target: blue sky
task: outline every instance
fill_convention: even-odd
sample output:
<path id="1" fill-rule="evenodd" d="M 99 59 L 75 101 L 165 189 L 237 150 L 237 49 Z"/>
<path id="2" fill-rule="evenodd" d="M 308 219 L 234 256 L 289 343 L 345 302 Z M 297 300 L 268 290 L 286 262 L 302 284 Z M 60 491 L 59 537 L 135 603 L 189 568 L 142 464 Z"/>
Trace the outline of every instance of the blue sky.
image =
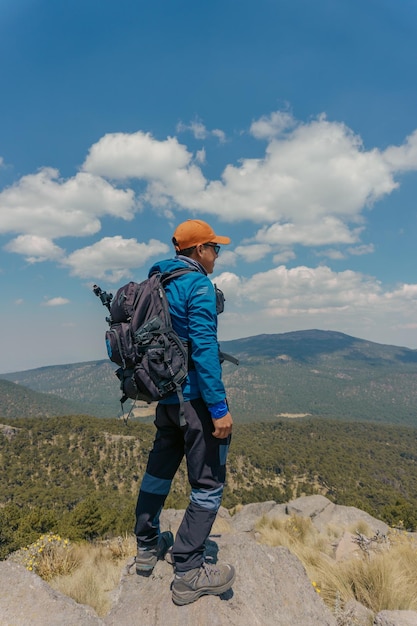
<path id="1" fill-rule="evenodd" d="M 172 255 L 169 243 L 175 225 L 191 216 L 207 220 L 219 234 L 229 235 L 233 242 L 221 251 L 213 280 L 226 294 L 226 310 L 219 320 L 219 337 L 225 339 L 314 328 L 343 332 L 373 341 L 417 348 L 416 205 L 417 179 L 417 4 L 409 0 L 279 0 L 143 1 L 74 0 L 70 2 L 39 0 L 0 1 L 0 280 L 2 288 L 2 343 L 0 373 L 104 358 L 105 311 L 90 289 L 95 282 L 111 292 L 128 279 L 142 280 L 152 262 Z"/>

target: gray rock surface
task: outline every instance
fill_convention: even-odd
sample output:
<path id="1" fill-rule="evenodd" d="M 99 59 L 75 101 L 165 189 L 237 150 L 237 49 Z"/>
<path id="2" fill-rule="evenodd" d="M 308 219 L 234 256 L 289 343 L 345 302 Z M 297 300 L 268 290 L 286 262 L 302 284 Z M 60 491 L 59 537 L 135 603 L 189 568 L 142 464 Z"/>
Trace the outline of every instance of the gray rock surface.
<path id="1" fill-rule="evenodd" d="M 329 524 L 339 527 L 347 528 L 359 522 L 365 522 L 374 532 L 378 531 L 384 534 L 388 532 L 389 528 L 388 525 L 365 512 L 353 507 L 334 504 L 324 496 L 317 495 L 306 497 L 301 497 L 290 502 L 286 506 L 286 511 L 289 515 L 293 514 L 300 515 L 304 517 L 310 517 L 314 525 L 319 531 L 323 531 Z M 281 513 L 281 509 L 282 505 L 278 505 L 277 512 Z M 274 515 L 274 509 L 272 509 L 270 514 Z"/>
<path id="2" fill-rule="evenodd" d="M 66 596 L 54 590 L 50 586 L 34 573 L 28 571 L 21 565 L 8 561 L 1 561 L 0 566 L 0 626 L 73 626 L 77 625 L 88 626 L 102 625 L 103 621 L 98 618 L 93 609 L 79 604 Z"/>
<path id="3" fill-rule="evenodd" d="M 300 561 L 284 548 L 272 548 L 258 544 L 244 532 L 212 538 L 212 542 L 218 547 L 219 560 L 234 563 L 237 574 L 233 589 L 222 597 L 206 596 L 187 606 L 177 607 L 172 604 L 170 589 L 173 568 L 166 562 L 159 562 L 151 577 L 145 578 L 132 574 L 123 576 L 116 605 L 104 620 L 108 626 L 130 623 L 134 614 L 135 623 L 145 626 L 256 626 L 294 626 L 298 624 L 307 626 L 336 626 L 336 621 L 313 588 Z"/>
<path id="4" fill-rule="evenodd" d="M 9 426 L 11 425 L 0 424 L 0 430 L 5 437 L 10 440 L 21 430 L 20 428 Z"/>
<path id="5" fill-rule="evenodd" d="M 368 609 L 360 603 L 355 600 L 349 600 L 346 604 L 342 613 L 342 623 L 346 626 L 369 626 L 374 625 L 374 615 L 372 611 Z"/>
<path id="6" fill-rule="evenodd" d="M 417 612 L 413 611 L 381 611 L 376 617 L 374 623 L 375 626 L 417 626 Z"/>
<path id="7" fill-rule="evenodd" d="M 262 516 L 269 513 L 273 508 L 277 506 L 273 500 L 261 503 L 254 503 L 243 506 L 231 519 L 234 530 L 246 532 L 253 530 L 256 523 Z"/>

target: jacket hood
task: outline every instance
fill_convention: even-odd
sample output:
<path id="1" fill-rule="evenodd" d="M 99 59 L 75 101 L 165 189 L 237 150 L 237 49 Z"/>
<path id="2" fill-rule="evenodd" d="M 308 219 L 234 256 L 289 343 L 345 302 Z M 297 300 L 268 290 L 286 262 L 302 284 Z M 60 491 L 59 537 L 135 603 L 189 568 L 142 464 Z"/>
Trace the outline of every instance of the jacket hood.
<path id="1" fill-rule="evenodd" d="M 149 270 L 149 276 L 155 272 L 159 272 L 163 273 L 172 271 L 180 268 L 192 266 L 193 268 L 198 270 L 205 274 L 204 270 L 198 263 L 191 261 L 189 262 L 183 258 L 174 257 L 176 258 L 163 260 L 155 263 Z"/>

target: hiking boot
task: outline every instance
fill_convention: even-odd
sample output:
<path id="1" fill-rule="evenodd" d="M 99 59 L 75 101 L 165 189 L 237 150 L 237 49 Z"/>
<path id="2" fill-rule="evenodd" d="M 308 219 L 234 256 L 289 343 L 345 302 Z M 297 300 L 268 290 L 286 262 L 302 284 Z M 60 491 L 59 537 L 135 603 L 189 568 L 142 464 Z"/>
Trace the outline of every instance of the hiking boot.
<path id="1" fill-rule="evenodd" d="M 136 569 L 137 574 L 144 575 L 150 575 L 154 568 L 158 560 L 163 559 L 168 550 L 173 544 L 173 533 L 168 531 L 160 533 L 157 544 L 149 547 L 138 547 L 137 551 L 137 555 L 135 559 Z"/>
<path id="2" fill-rule="evenodd" d="M 201 567 L 190 570 L 181 576 L 176 575 L 172 585 L 172 596 L 173 602 L 177 605 L 183 605 L 191 603 L 195 601 L 203 595 L 219 595 L 229 590 L 233 584 L 235 577 L 235 571 L 233 566 L 226 564 L 221 564 L 211 565 L 204 562 Z"/>

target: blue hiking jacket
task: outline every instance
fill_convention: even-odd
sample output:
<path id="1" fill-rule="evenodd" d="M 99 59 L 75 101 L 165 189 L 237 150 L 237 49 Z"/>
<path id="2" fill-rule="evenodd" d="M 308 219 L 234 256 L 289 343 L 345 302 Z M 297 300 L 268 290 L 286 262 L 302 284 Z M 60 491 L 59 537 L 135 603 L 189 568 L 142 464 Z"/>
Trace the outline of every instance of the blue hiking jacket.
<path id="1" fill-rule="evenodd" d="M 225 400 L 226 396 L 225 390 L 222 380 L 222 372 L 219 357 L 219 347 L 217 337 L 217 323 L 216 300 L 214 287 L 204 270 L 198 263 L 186 260 L 182 257 L 161 261 L 153 265 L 149 271 L 149 275 L 157 271 L 166 272 L 185 267 L 190 267 L 198 270 L 187 273 L 168 282 L 165 288 L 174 329 L 181 339 L 188 343 L 195 369 L 191 369 L 182 387 L 185 402 L 202 397 L 208 407 Z M 170 404 L 179 402 L 177 395 L 173 394 L 161 402 Z"/>

